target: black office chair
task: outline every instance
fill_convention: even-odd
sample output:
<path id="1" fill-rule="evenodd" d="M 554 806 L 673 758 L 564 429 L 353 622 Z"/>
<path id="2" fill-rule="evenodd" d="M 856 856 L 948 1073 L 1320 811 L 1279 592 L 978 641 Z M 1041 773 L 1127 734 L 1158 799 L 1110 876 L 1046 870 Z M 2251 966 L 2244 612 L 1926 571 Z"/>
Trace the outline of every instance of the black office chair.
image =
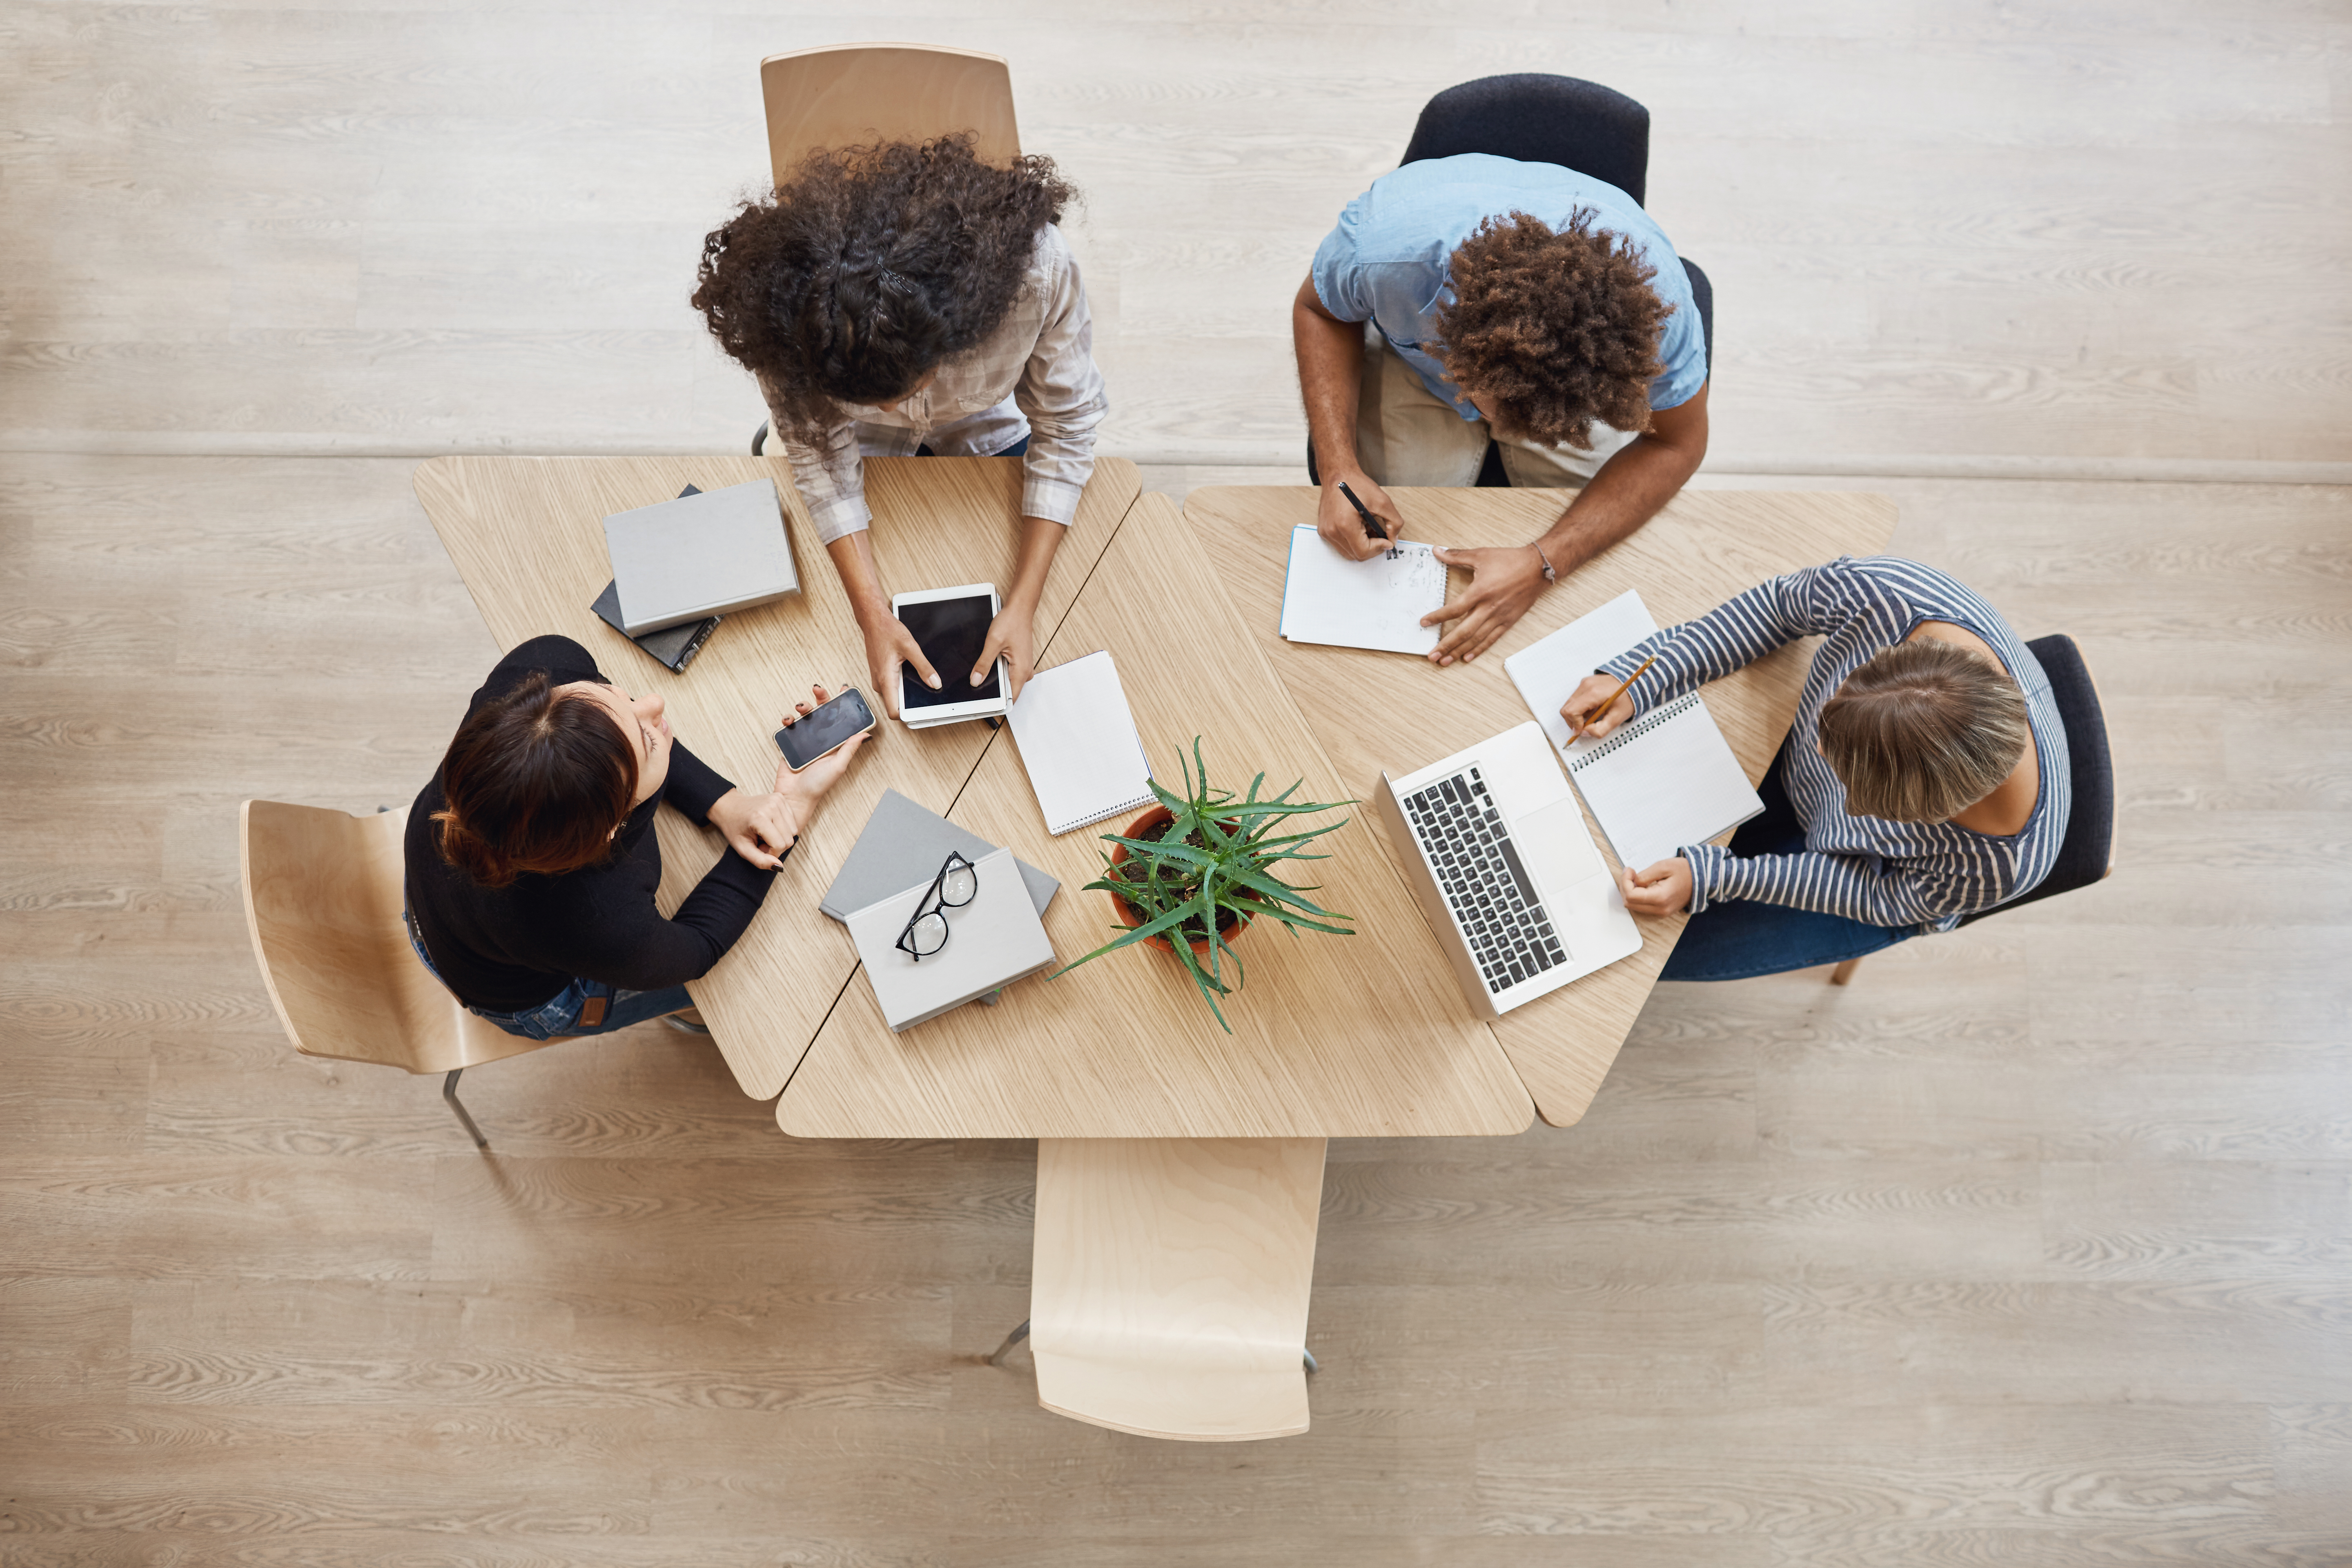
<path id="1" fill-rule="evenodd" d="M 1962 917 L 1959 924 L 1967 925 L 2055 895 L 2095 884 L 2111 874 L 2114 813 L 2114 770 L 2103 710 L 2092 675 L 2072 637 L 2055 634 L 2027 644 L 2047 675 L 2066 736 L 2072 784 L 2071 815 L 2059 852 L 2049 875 L 2033 889 L 2004 904 Z M 1862 960 L 1856 958 L 1837 964 L 1830 983 L 1846 985 Z"/>
<path id="2" fill-rule="evenodd" d="M 1541 73 L 1517 73 L 1483 78 L 1448 89 L 1433 98 L 1423 110 L 1400 164 L 1474 153 L 1559 164 L 1622 188 L 1639 204 L 1644 204 L 1650 112 L 1635 100 L 1591 81 Z M 1709 373 L 1715 343 L 1711 282 L 1697 264 L 1683 259 L 1701 325 Z M 1490 443 L 1475 484 L 1483 488 L 1508 488 L 1498 449 Z M 1310 483 L 1320 483 L 1311 447 L 1307 458 Z"/>

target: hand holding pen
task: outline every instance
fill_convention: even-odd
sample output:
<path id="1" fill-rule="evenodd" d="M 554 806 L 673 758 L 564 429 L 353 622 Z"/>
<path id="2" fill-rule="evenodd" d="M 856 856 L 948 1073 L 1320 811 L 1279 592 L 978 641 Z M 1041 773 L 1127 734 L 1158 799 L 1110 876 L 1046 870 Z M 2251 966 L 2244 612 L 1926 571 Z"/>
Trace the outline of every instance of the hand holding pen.
<path id="1" fill-rule="evenodd" d="M 1633 703 L 1623 700 L 1631 686 L 1656 662 L 1654 654 L 1622 681 L 1613 681 L 1608 675 L 1598 673 L 1584 678 L 1561 708 L 1560 716 L 1570 723 L 1570 742 L 1588 733 L 1597 739 L 1604 736 L 1633 717 Z"/>
<path id="2" fill-rule="evenodd" d="M 1350 560 L 1367 561 L 1390 549 L 1402 526 L 1393 504 L 1376 482 L 1357 470 L 1338 477 L 1328 472 L 1318 502 L 1318 529 L 1319 536 L 1337 552 Z"/>

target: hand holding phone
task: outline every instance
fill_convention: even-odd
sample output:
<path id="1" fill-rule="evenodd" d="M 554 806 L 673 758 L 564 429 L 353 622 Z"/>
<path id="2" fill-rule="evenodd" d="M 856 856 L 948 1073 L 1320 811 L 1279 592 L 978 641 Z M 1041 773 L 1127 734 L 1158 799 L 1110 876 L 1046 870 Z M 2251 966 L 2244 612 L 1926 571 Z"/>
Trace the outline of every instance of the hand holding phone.
<path id="1" fill-rule="evenodd" d="M 823 686 L 812 688 L 819 701 L 814 708 L 806 702 L 796 705 L 795 714 L 776 732 L 775 741 L 790 770 L 797 773 L 856 737 L 874 731 L 877 720 L 859 689 L 849 686 L 827 700 Z"/>

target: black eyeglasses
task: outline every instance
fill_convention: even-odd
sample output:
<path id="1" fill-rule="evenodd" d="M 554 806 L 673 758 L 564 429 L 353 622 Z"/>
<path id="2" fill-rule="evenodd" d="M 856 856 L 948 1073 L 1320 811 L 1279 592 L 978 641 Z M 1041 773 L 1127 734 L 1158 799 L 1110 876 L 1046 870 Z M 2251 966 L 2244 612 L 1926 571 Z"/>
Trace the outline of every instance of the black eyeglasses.
<path id="1" fill-rule="evenodd" d="M 936 953 L 946 944 L 950 932 L 944 910 L 969 905 L 978 891 L 976 868 L 959 852 L 950 852 L 894 945 L 916 961 Z"/>

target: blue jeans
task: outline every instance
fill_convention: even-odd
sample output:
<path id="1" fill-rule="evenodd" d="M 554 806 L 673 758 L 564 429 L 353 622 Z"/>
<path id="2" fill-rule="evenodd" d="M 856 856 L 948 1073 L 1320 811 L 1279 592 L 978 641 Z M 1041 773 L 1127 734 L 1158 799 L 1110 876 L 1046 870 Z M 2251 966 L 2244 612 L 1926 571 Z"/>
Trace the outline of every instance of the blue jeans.
<path id="1" fill-rule="evenodd" d="M 996 453 L 997 457 L 1024 457 L 1030 443 L 1030 437 L 1024 436 L 1019 442 Z M 919 457 L 930 457 L 939 455 L 927 445 L 919 445 L 915 455 Z"/>
<path id="2" fill-rule="evenodd" d="M 693 1007 L 693 1001 L 683 984 L 650 991 L 625 991 L 597 981 L 576 977 L 568 986 L 544 1004 L 519 1013 L 503 1014 L 475 1007 L 467 1009 L 508 1034 L 537 1040 L 605 1034 Z M 413 924 L 407 926 L 411 945 L 427 970 L 440 979 Z M 604 1016 L 596 1024 L 584 1025 L 579 1020 L 593 998 L 605 998 Z"/>
<path id="3" fill-rule="evenodd" d="M 1842 962 L 1882 950 L 1916 934 L 1914 927 L 1881 927 L 1839 916 L 1752 900 L 1716 902 L 1691 919 L 1660 974 L 1665 980 L 1708 982 L 1744 979 Z M 1785 742 L 1759 792 L 1766 811 L 1738 828 L 1728 848 L 1739 857 L 1801 853 L 1806 848 L 1804 832 L 1782 782 L 1789 742 Z"/>

